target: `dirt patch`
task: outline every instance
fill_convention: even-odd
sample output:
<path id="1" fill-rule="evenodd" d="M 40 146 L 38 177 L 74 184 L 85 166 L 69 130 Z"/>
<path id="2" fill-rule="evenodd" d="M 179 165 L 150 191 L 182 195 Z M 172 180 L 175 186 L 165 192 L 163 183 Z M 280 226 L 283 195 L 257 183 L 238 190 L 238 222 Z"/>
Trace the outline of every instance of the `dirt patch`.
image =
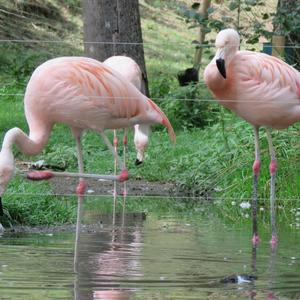
<path id="1" fill-rule="evenodd" d="M 130 178 L 126 183 L 127 193 L 128 196 L 151 196 L 174 197 L 193 197 L 207 198 L 207 194 L 198 194 L 179 185 L 171 182 L 154 182 L 143 179 Z M 49 180 L 51 188 L 54 194 L 59 195 L 75 195 L 78 182 L 78 178 L 62 177 L 57 177 Z M 86 195 L 106 195 L 110 196 L 113 194 L 114 184 L 112 181 L 108 181 L 91 179 L 85 179 L 87 184 Z M 38 162 L 34 163 L 32 162 L 16 161 L 16 164 L 19 170 L 26 173 L 30 171 L 42 170 L 45 171 L 44 165 L 39 165 Z M 121 196 L 123 193 L 124 187 L 123 183 L 117 182 L 117 193 Z"/>
<path id="2" fill-rule="evenodd" d="M 179 196 L 183 197 L 188 195 L 187 191 L 175 184 L 176 183 L 151 182 L 144 179 L 137 179 L 131 178 L 126 182 L 127 192 L 128 196 Z M 75 194 L 77 183 L 78 185 L 78 178 L 62 177 L 57 177 L 49 180 L 51 188 L 54 194 L 59 195 L 71 195 Z M 91 179 L 85 179 L 87 186 L 86 193 L 92 195 L 112 195 L 113 193 L 114 185 L 112 181 L 107 181 Z M 32 171 L 40 170 L 44 171 L 47 169 L 43 163 L 44 161 L 32 163 L 34 162 L 18 161 L 17 159 L 16 164 L 17 168 L 22 172 L 26 173 Z M 117 194 L 123 194 L 123 183 L 117 182 Z"/>
<path id="3" fill-rule="evenodd" d="M 144 180 L 129 179 L 126 183 L 127 191 L 127 196 L 183 196 L 185 195 L 175 184 L 171 183 L 151 182 Z M 70 178 L 55 178 L 51 179 L 51 188 L 55 194 L 61 194 L 65 195 L 74 194 L 78 183 L 78 179 Z M 100 181 L 91 179 L 87 179 L 87 188 L 86 193 L 92 195 L 113 195 L 113 182 L 105 181 Z M 117 194 L 123 194 L 123 183 L 117 183 Z"/>

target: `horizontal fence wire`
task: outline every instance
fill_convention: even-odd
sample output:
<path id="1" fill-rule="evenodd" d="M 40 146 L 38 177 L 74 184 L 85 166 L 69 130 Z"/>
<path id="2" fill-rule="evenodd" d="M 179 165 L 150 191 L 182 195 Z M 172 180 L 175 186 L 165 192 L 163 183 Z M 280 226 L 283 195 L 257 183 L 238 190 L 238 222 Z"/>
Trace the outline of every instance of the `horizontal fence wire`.
<path id="1" fill-rule="evenodd" d="M 83 45 L 91 44 L 112 45 L 134 45 L 147 47 L 153 45 L 160 45 L 165 44 L 177 46 L 178 45 L 184 45 L 188 47 L 195 46 L 203 48 L 214 48 L 216 45 L 208 43 L 202 44 L 191 42 L 182 43 L 170 41 L 160 42 L 129 42 L 99 41 L 84 41 L 80 39 L 74 39 L 69 41 L 59 40 L 48 40 L 26 39 L 0 39 L 0 43 L 6 44 L 9 43 L 36 44 L 58 44 L 56 45 L 70 44 L 74 42 L 78 43 L 78 41 Z M 170 194 L 169 196 L 163 195 L 132 195 L 128 194 L 126 198 L 146 198 L 157 199 L 157 200 L 169 198 L 176 199 L 187 199 L 221 201 L 251 201 L 251 198 L 236 198 L 234 197 L 230 198 L 203 196 L 193 196 L 189 195 L 185 196 L 179 196 Z M 168 98 L 152 98 L 153 100 L 162 101 L 210 102 L 216 103 L 216 99 L 212 98 L 198 98 L 194 99 L 180 98 L 172 98 L 171 96 Z M 64 193 L 53 193 L 49 194 L 41 193 L 6 193 L 5 195 L 10 196 L 19 195 L 31 197 L 34 196 L 54 196 L 73 197 L 77 197 L 76 193 L 62 194 Z M 0 9 L 0 11 L 23 19 L 29 20 L 33 15 L 26 13 L 29 17 L 17 14 Z M 272 48 L 272 45 L 263 43 L 247 44 L 243 43 L 241 47 L 252 47 L 262 45 L 266 48 Z M 9 93 L 0 93 L 0 97 L 24 97 L 24 94 L 20 93 L 16 94 Z M 87 194 L 84 196 L 90 198 L 101 197 L 112 197 L 112 194 L 96 194 Z M 296 49 L 300 49 L 300 45 L 293 44 L 286 46 L 276 46 L 276 48 Z M 284 199 L 275 199 L 279 201 L 299 201 L 299 198 L 286 198 Z M 240 100 L 234 99 L 228 99 L 224 100 L 217 100 L 217 102 L 240 102 Z M 248 102 L 259 101 L 262 103 L 262 99 L 250 99 L 242 102 Z M 269 198 L 258 198 L 258 201 L 269 201 Z M 295 103 L 294 99 L 289 100 L 285 100 L 285 103 Z M 94 96 L 93 98 L 103 98 L 108 99 L 109 97 Z M 111 97 L 117 99 L 122 99 L 126 97 Z M 201 86 L 206 84 L 202 81 L 200 81 Z M 253 19 L 248 12 L 244 12 L 250 17 Z M 217 174 L 212 174 L 211 177 L 214 178 Z M 211 178 L 206 178 L 207 182 Z M 120 193 L 119 197 L 124 197 Z M 127 96 L 126 99 L 130 99 Z"/>
<path id="2" fill-rule="evenodd" d="M 178 195 L 170 193 L 169 195 L 163 195 L 165 194 L 160 195 L 154 194 L 156 195 L 134 194 L 128 194 L 124 197 L 121 193 L 116 196 L 119 198 L 146 198 L 159 200 L 164 199 L 178 199 L 178 200 L 182 199 L 201 200 L 218 202 L 233 201 L 237 202 L 231 205 L 239 204 L 238 201 L 246 201 L 251 203 L 252 198 L 248 197 L 243 198 L 239 197 L 212 197 L 208 195 L 207 196 L 203 195 L 198 196 L 186 195 Z M 79 196 L 75 193 L 53 193 L 49 194 L 43 193 L 28 193 L 24 192 L 20 193 L 13 193 L 7 192 L 4 197 L 18 196 L 35 197 L 45 197 L 49 196 L 58 197 L 76 197 Z M 105 198 L 114 197 L 113 193 L 109 194 L 101 194 L 87 193 L 83 195 L 83 197 L 92 198 Z M 300 201 L 300 198 L 276 198 L 276 202 L 278 201 L 283 202 L 287 202 L 289 201 L 296 202 Z M 268 198 L 259 198 L 258 196 L 257 201 L 260 202 L 267 202 L 271 200 Z"/>
<path id="3" fill-rule="evenodd" d="M 186 45 L 195 46 L 203 48 L 214 48 L 216 44 L 210 44 L 204 43 L 202 44 L 195 41 L 184 43 L 168 41 L 164 42 L 156 42 L 158 43 L 150 42 L 130 42 L 122 41 L 124 42 L 118 41 L 84 41 L 78 38 L 77 42 L 79 41 L 83 44 L 91 44 L 124 45 L 161 45 L 166 44 L 173 45 L 171 44 L 178 45 Z M 55 40 L 50 40 L 22 39 L 0 39 L 0 43 L 22 43 L 26 44 L 30 43 L 34 44 L 38 43 L 61 44 L 69 44 L 73 41 Z M 296 49 L 300 49 L 300 45 L 297 44 L 283 45 L 274 46 L 268 43 L 262 42 L 258 42 L 254 44 L 240 44 L 244 47 L 252 47 L 262 45 L 267 48 L 271 48 L 274 47 L 279 48 Z M 229 43 L 227 46 L 231 46 Z"/>
<path id="4" fill-rule="evenodd" d="M 223 103 L 221 102 L 232 103 L 239 102 L 246 103 L 250 103 L 259 101 L 259 103 L 269 103 L 273 105 L 271 101 L 273 100 L 273 99 L 262 101 L 260 98 L 243 100 L 235 99 L 227 99 L 221 100 L 223 99 L 207 98 L 174 98 L 170 96 L 169 97 L 161 98 L 155 97 L 151 97 L 152 100 L 163 101 L 176 101 L 197 102 L 204 102 Z M 138 99 L 136 100 L 140 99 L 135 97 L 109 96 L 89 96 L 83 95 L 86 97 L 94 99 L 111 99 L 118 100 L 129 99 L 127 100 L 133 99 Z M 0 93 L 0 97 L 24 97 L 25 95 L 26 94 L 19 93 L 13 94 L 15 93 Z M 290 100 L 285 99 L 284 102 L 286 104 L 292 104 L 299 103 L 299 99 L 288 99 Z M 40 98 L 48 98 L 47 96 L 39 95 Z M 53 97 L 49 97 L 50 100 Z M 75 97 L 71 99 L 76 99 L 76 97 Z"/>

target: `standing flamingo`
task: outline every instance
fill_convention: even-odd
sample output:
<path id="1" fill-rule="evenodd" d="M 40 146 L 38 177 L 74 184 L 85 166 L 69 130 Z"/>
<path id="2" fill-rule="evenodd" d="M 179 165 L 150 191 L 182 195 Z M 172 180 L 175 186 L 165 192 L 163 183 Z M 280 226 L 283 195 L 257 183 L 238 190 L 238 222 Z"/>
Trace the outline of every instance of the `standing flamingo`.
<path id="1" fill-rule="evenodd" d="M 295 69 L 276 57 L 270 56 L 266 54 L 249 51 L 238 51 L 240 44 L 240 39 L 238 33 L 233 29 L 226 29 L 219 32 L 215 40 L 216 53 L 213 59 L 207 66 L 204 72 L 204 80 L 216 99 L 225 107 L 233 111 L 254 126 L 255 147 L 255 160 L 253 166 L 253 200 L 252 204 L 253 222 L 253 236 L 252 240 L 255 245 L 259 240 L 257 228 L 257 185 L 260 166 L 259 127 L 262 126 L 266 127 L 267 137 L 271 159 L 269 167 L 271 179 L 270 190 L 271 227 L 272 231 L 271 245 L 275 246 L 277 242 L 275 207 L 275 182 L 277 167 L 277 162 L 271 136 L 271 128 L 282 129 L 300 120 L 300 73 Z"/>
<path id="2" fill-rule="evenodd" d="M 14 144 L 26 155 L 35 155 L 41 152 L 47 142 L 52 129 L 55 123 L 63 123 L 69 125 L 76 140 L 78 159 L 79 173 L 83 174 L 84 170 L 80 140 L 82 133 L 85 129 L 90 129 L 99 133 L 117 160 L 122 170 L 119 180 L 127 180 L 128 172 L 122 167 L 123 163 L 115 152 L 103 130 L 108 129 L 124 128 L 139 124 L 145 124 L 160 123 L 167 127 L 171 139 L 175 141 L 175 134 L 169 120 L 157 105 L 137 90 L 133 85 L 126 81 L 114 70 L 93 59 L 84 57 L 60 57 L 48 61 L 39 66 L 33 73 L 27 85 L 24 100 L 25 113 L 30 132 L 28 137 L 20 128 L 10 129 L 4 136 L 2 148 L 0 155 L 0 197 L 2 196 L 14 170 L 14 159 L 12 148 Z M 86 185 L 81 177 L 76 190 L 79 198 L 84 194 Z M 48 177 L 49 173 L 40 173 L 40 179 Z M 78 210 L 81 206 L 81 201 L 78 201 Z"/>

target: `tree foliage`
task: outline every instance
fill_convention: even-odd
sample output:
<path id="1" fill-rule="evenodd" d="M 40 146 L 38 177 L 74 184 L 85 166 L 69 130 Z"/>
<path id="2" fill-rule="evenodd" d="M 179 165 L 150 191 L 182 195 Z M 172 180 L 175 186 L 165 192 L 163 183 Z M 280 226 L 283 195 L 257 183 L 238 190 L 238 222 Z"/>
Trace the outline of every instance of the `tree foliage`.
<path id="1" fill-rule="evenodd" d="M 217 32 L 225 28 L 231 27 L 235 27 L 244 39 L 246 43 L 252 45 L 258 42 L 259 38 L 263 37 L 270 41 L 274 33 L 272 26 L 266 26 L 272 23 L 274 28 L 280 27 L 283 35 L 286 36 L 288 43 L 296 46 L 300 46 L 299 29 L 300 31 L 300 2 L 292 0 L 279 0 L 277 11 L 269 12 L 269 1 L 249 0 L 232 0 L 224 2 L 229 10 L 227 14 L 221 14 L 215 13 L 219 6 L 213 6 L 208 9 L 208 18 L 203 18 L 199 12 L 198 5 L 193 4 L 190 6 L 182 5 L 179 10 L 181 15 L 185 20 L 190 28 L 201 26 L 204 26 L 207 33 L 214 31 Z M 249 22 L 245 22 L 239 18 L 242 13 L 246 14 L 250 18 Z"/>

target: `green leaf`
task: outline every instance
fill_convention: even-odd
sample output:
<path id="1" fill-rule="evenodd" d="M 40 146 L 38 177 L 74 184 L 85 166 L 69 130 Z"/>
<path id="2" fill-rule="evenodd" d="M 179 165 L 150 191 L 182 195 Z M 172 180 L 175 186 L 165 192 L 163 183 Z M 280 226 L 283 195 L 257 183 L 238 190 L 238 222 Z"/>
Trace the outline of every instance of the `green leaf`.
<path id="1" fill-rule="evenodd" d="M 216 10 L 212 7 L 210 7 L 207 9 L 207 13 L 210 14 L 214 12 Z"/>
<path id="2" fill-rule="evenodd" d="M 229 9 L 232 11 L 238 8 L 240 4 L 240 2 L 238 1 L 231 1 L 229 4 Z"/>
<path id="3" fill-rule="evenodd" d="M 254 6 L 260 3 L 257 2 L 257 0 L 245 0 L 245 4 L 247 5 Z"/>

